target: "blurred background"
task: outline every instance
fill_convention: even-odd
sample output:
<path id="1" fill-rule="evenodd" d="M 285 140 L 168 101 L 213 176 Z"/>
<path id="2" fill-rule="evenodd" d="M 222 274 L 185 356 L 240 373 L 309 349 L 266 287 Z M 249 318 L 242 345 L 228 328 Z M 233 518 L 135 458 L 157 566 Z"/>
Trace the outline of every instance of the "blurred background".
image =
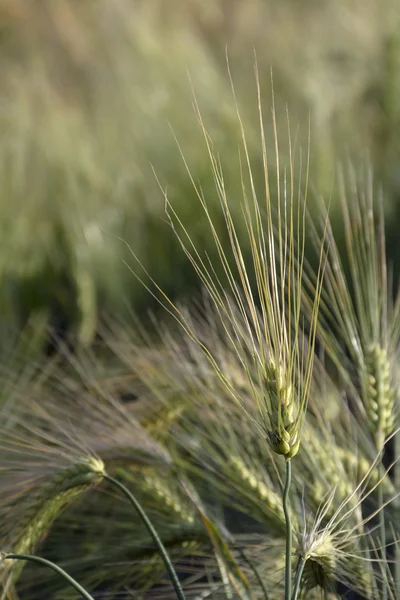
<path id="1" fill-rule="evenodd" d="M 204 229 L 199 206 L 177 144 L 177 139 L 194 178 L 200 185 L 212 213 L 218 221 L 218 200 L 205 146 L 193 106 L 193 91 L 208 131 L 223 163 L 225 180 L 233 200 L 241 192 L 237 158 L 240 134 L 226 60 L 227 52 L 256 178 L 262 173 L 254 60 L 256 54 L 266 113 L 270 118 L 272 67 L 278 122 L 282 132 L 282 153 L 287 154 L 286 104 L 297 145 L 307 147 L 309 119 L 311 123 L 311 185 L 316 194 L 333 195 L 333 216 L 336 209 L 334 176 L 338 163 L 351 160 L 354 165 L 372 164 L 377 187 L 381 184 L 388 218 L 388 248 L 391 259 L 397 265 L 400 246 L 397 242 L 400 219 L 400 3 L 396 0 L 129 0 L 0 0 L 0 343 L 4 353 L 15 347 L 23 330 L 31 351 L 53 351 L 42 334 L 50 329 L 57 335 L 72 335 L 82 344 L 92 343 L 103 315 L 122 318 L 131 311 L 144 318 L 149 308 L 155 308 L 148 293 L 123 262 L 134 263 L 128 244 L 154 278 L 174 298 L 183 300 L 193 293 L 197 281 L 165 219 L 163 197 L 154 172 L 181 216 L 189 222 L 192 238 L 212 255 L 215 250 Z M 267 136 L 273 131 L 268 119 Z"/>

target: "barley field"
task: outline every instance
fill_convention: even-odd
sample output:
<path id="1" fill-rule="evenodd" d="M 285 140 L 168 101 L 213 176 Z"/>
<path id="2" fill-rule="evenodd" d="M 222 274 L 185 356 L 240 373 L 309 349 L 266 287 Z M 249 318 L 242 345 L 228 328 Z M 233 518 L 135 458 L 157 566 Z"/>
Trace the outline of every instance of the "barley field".
<path id="1" fill-rule="evenodd" d="M 147 599 L 209 600 L 400 599 L 400 445 L 399 392 L 400 310 L 398 225 L 400 221 L 400 6 L 394 0 L 280 0 L 0 0 L 0 334 L 0 600 Z"/>

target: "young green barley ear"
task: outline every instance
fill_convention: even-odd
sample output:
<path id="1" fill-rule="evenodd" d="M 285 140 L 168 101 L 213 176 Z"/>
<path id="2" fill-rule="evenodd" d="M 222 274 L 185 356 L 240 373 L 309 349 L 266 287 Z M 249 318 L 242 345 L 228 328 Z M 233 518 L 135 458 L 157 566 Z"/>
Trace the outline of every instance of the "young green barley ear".
<path id="1" fill-rule="evenodd" d="M 327 232 L 330 248 L 325 274 L 326 289 L 322 295 L 321 302 L 319 334 L 328 354 L 336 365 L 342 378 L 352 391 L 361 416 L 368 425 L 378 450 L 383 447 L 384 441 L 394 430 L 397 413 L 396 402 L 396 369 L 400 346 L 400 297 L 398 288 L 394 290 L 388 271 L 386 256 L 383 207 L 383 197 L 375 198 L 373 178 L 369 171 L 361 186 L 351 170 L 347 182 L 340 171 L 340 190 L 345 242 L 345 258 L 342 257 L 330 223 Z M 355 367 L 357 371 L 358 381 L 356 385 L 352 376 Z"/>
<path id="2" fill-rule="evenodd" d="M 27 488 L 22 490 L 18 493 L 18 488 L 9 491 L 10 498 L 2 497 L 3 503 L 0 511 L 2 523 L 1 530 L 3 547 L 7 548 L 15 554 L 33 554 L 42 537 L 50 528 L 53 522 L 59 515 L 63 509 L 80 495 L 101 481 L 105 474 L 104 464 L 98 459 L 89 457 L 77 463 L 56 473 L 51 477 L 42 479 L 33 486 L 27 482 Z M 5 562 L 2 566 L 0 574 L 4 587 L 3 598 L 12 582 L 16 583 L 25 563 L 19 562 L 15 565 Z"/>
<path id="3" fill-rule="evenodd" d="M 341 376 L 351 392 L 357 412 L 370 431 L 377 450 L 385 448 L 385 441 L 394 431 L 398 412 L 397 383 L 397 369 L 400 346 L 400 288 L 393 290 L 387 267 L 382 196 L 375 198 L 374 187 L 371 172 L 364 179 L 364 187 L 359 187 L 355 174 L 350 171 L 349 182 L 345 183 L 342 172 L 340 180 L 341 203 L 344 227 L 346 260 L 342 260 L 331 226 L 327 229 L 331 252 L 326 267 L 326 289 L 321 301 L 321 313 L 319 334 L 327 352 L 337 367 Z M 380 512 L 381 546 L 383 552 L 386 545 L 385 512 Z M 383 503 L 383 487 L 377 489 L 378 503 Z M 383 600 L 387 600 L 387 586 L 384 580 L 382 590 Z M 357 375 L 356 383 L 352 375 L 355 367 Z"/>
<path id="4" fill-rule="evenodd" d="M 51 391 L 41 390 L 40 397 L 20 398 L 12 415 L 13 427 L 0 431 L 0 446 L 2 469 L 0 481 L 0 494 L 2 501 L 0 509 L 0 536 L 12 552 L 25 554 L 34 552 L 35 548 L 65 507 L 87 489 L 105 477 L 104 459 L 111 471 L 122 464 L 171 466 L 171 459 L 167 451 L 148 435 L 133 416 L 120 404 L 110 397 L 100 399 L 86 393 L 81 382 L 75 381 L 73 386 L 66 374 Z M 19 575 L 23 563 L 19 563 L 10 577 L 8 585 Z"/>
<path id="5" fill-rule="evenodd" d="M 131 470 L 125 472 L 125 477 L 128 483 L 139 488 L 140 492 L 145 494 L 151 496 L 154 502 L 161 505 L 169 514 L 174 516 L 177 524 L 184 524 L 188 526 L 193 526 L 196 521 L 196 514 L 192 506 L 180 488 L 176 481 L 171 481 L 171 477 L 165 477 L 155 470 L 142 469 L 140 473 Z"/>
<path id="6" fill-rule="evenodd" d="M 151 408 L 159 414 L 158 403 L 167 407 L 181 397 L 181 414 L 170 426 L 169 443 L 176 447 L 181 467 L 190 475 L 191 471 L 196 472 L 197 484 L 206 487 L 212 485 L 229 503 L 233 490 L 235 494 L 234 504 L 237 509 L 248 513 L 253 518 L 266 523 L 281 535 L 284 531 L 284 516 L 281 499 L 281 487 L 277 471 L 276 460 L 264 438 L 259 436 L 252 423 L 227 391 L 200 348 L 179 332 L 161 331 L 160 347 L 136 348 L 137 358 L 136 376 L 151 395 Z M 230 342 L 225 337 L 225 332 L 218 329 L 213 310 L 205 315 L 196 315 L 191 326 L 213 350 L 220 364 L 224 364 L 226 376 L 240 390 L 249 408 L 254 401 L 245 371 L 235 355 L 230 352 Z M 143 357 L 148 365 L 147 369 L 143 369 Z M 132 355 L 136 350 L 131 346 Z"/>
<path id="7" fill-rule="evenodd" d="M 282 166 L 275 106 L 271 109 L 275 163 L 273 169 L 269 162 L 260 87 L 257 74 L 258 105 L 260 128 L 260 154 L 262 162 L 262 184 L 257 185 L 239 109 L 237 115 L 242 144 L 239 150 L 238 167 L 241 174 L 241 195 L 232 199 L 225 183 L 221 160 L 212 143 L 195 100 L 196 112 L 209 155 L 210 163 L 220 204 L 223 227 L 218 227 L 182 153 L 183 161 L 204 215 L 218 257 L 214 263 L 193 243 L 188 230 L 165 193 L 166 212 L 172 229 L 205 289 L 209 303 L 213 305 L 221 329 L 229 339 L 230 351 L 236 355 L 247 377 L 255 401 L 250 407 L 213 350 L 194 329 L 190 320 L 164 293 L 142 266 L 145 276 L 151 283 L 147 284 L 136 274 L 156 298 L 179 323 L 192 341 L 200 347 L 228 392 L 247 414 L 263 437 L 267 439 L 273 451 L 289 460 L 299 451 L 301 427 L 307 404 L 312 371 L 316 328 L 325 252 L 322 235 L 318 277 L 313 303 L 311 324 L 307 337 L 303 330 L 301 308 L 306 221 L 306 202 L 308 187 L 309 152 L 306 157 L 291 144 L 289 116 L 287 122 L 289 134 L 287 143 L 288 165 Z"/>
<path id="8" fill-rule="evenodd" d="M 272 450 L 278 454 L 282 454 L 288 460 L 294 457 L 298 452 L 300 445 L 300 431 L 301 421 L 296 414 L 296 405 L 294 393 L 292 385 L 287 383 L 288 380 L 284 373 L 271 361 L 266 370 L 265 389 L 271 403 L 270 429 L 268 431 L 268 440 Z"/>
<path id="9" fill-rule="evenodd" d="M 238 169 L 241 175 L 241 197 L 238 202 L 242 218 L 235 218 L 235 209 L 226 187 L 220 158 L 212 143 L 195 100 L 196 111 L 207 149 L 224 223 L 224 232 L 220 232 L 200 188 L 196 183 L 183 154 L 183 160 L 215 245 L 217 260 L 215 264 L 195 246 L 189 232 L 164 191 L 167 216 L 177 239 L 204 287 L 219 319 L 220 326 L 229 336 L 231 347 L 246 371 L 254 401 L 250 406 L 239 390 L 235 388 L 211 347 L 207 346 L 179 309 L 165 294 L 138 261 L 150 283 L 146 284 L 136 272 L 137 277 L 178 322 L 194 343 L 199 345 L 228 392 L 242 408 L 274 452 L 284 457 L 286 462 L 286 480 L 283 493 L 283 506 L 287 530 L 286 547 L 285 600 L 291 600 L 291 545 L 292 533 L 290 521 L 289 492 L 291 477 L 291 459 L 299 452 L 301 428 L 308 401 L 313 364 L 316 329 L 325 255 L 324 235 L 321 243 L 318 273 L 312 305 L 311 325 L 307 337 L 303 329 L 301 316 L 308 179 L 309 153 L 307 157 L 305 178 L 303 172 L 303 156 L 296 157 L 296 149 L 291 143 L 289 117 L 287 113 L 289 166 L 282 169 L 274 103 L 272 109 L 272 118 L 276 181 L 274 194 L 270 182 L 270 169 L 258 73 L 256 69 L 260 134 L 260 151 L 263 166 L 262 185 L 258 188 L 252 166 L 244 128 L 238 107 L 237 115 L 242 144 L 239 153 Z M 251 259 L 246 256 L 245 247 L 250 249 Z M 224 245 L 222 234 L 229 242 Z"/>
<path id="10" fill-rule="evenodd" d="M 327 589 L 331 583 L 334 571 L 336 565 L 334 541 L 330 533 L 327 531 L 314 539 L 306 534 L 302 538 L 297 551 L 299 556 L 299 566 L 301 561 L 305 562 L 302 576 L 305 589 L 307 592 L 316 587 Z"/>

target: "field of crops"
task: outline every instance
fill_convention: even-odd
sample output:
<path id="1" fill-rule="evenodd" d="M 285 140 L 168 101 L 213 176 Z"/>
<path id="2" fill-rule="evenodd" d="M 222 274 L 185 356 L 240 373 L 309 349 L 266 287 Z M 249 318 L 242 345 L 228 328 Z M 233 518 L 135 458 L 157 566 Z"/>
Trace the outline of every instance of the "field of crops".
<path id="1" fill-rule="evenodd" d="M 398 229 L 400 221 L 400 4 L 391 0 L 0 0 L 0 600 L 138 599 L 221 600 L 360 598 L 392 600 L 400 599 L 400 483 L 399 386 L 400 315 Z"/>

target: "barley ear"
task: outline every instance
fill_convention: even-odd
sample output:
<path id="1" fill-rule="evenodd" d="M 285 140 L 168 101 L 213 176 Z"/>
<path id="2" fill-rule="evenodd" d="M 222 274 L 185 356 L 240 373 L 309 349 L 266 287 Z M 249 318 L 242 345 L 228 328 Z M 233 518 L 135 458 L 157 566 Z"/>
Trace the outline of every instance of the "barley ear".
<path id="1" fill-rule="evenodd" d="M 268 397 L 271 409 L 270 414 L 271 428 L 268 432 L 267 440 L 272 450 L 276 453 L 284 456 L 286 460 L 293 458 L 299 450 L 300 444 L 300 438 L 299 434 L 300 424 L 298 416 L 295 413 L 295 400 L 293 391 L 293 387 L 289 381 L 285 381 L 285 377 L 281 369 L 275 367 L 275 364 L 271 361 L 266 373 L 264 384 L 265 393 Z"/>
<path id="2" fill-rule="evenodd" d="M 9 546 L 15 554 L 33 554 L 42 537 L 50 528 L 53 522 L 67 505 L 84 492 L 100 482 L 104 475 L 104 466 L 101 460 L 90 458 L 60 471 L 50 479 L 46 481 L 33 493 L 26 498 L 26 509 L 24 506 L 25 498 L 19 506 L 11 506 L 8 518 L 12 519 L 14 511 L 18 515 L 18 509 L 22 511 L 22 516 L 16 527 L 2 542 L 5 547 Z M 24 562 L 4 564 L 0 571 L 0 576 L 4 586 L 2 600 L 6 597 L 8 587 L 17 581 L 23 569 Z"/>
<path id="3" fill-rule="evenodd" d="M 254 468 L 249 468 L 243 459 L 238 456 L 231 456 L 231 463 L 235 471 L 243 482 L 253 495 L 260 499 L 267 508 L 277 525 L 281 526 L 285 519 L 284 512 L 282 506 L 282 500 L 278 493 L 275 492 L 272 486 L 268 486 L 262 479 Z M 294 520 L 296 515 L 291 515 Z"/>
<path id="4" fill-rule="evenodd" d="M 330 533 L 327 532 L 319 536 L 313 541 L 305 536 L 302 541 L 298 550 L 298 564 L 296 573 L 293 598 L 296 598 L 302 585 L 306 594 L 316 587 L 327 589 L 332 579 L 336 563 L 334 541 Z"/>
<path id="5" fill-rule="evenodd" d="M 366 384 L 364 378 L 364 387 L 366 390 L 366 399 L 365 406 L 371 432 L 374 436 L 378 450 L 384 449 L 385 439 L 393 432 L 394 426 L 394 402 L 395 394 L 392 387 L 390 366 L 386 349 L 380 345 L 375 343 L 368 348 L 366 354 Z M 379 514 L 379 522 L 382 558 L 386 561 L 386 536 L 385 511 L 382 509 Z M 388 596 L 388 589 L 385 577 L 382 582 L 382 600 L 386 600 Z M 381 507 L 383 504 L 383 485 L 378 486 L 378 502 Z M 383 462 L 379 469 L 379 473 L 384 472 Z M 382 569 L 386 569 L 385 565 Z"/>
<path id="6" fill-rule="evenodd" d="M 392 386 L 390 365 L 387 350 L 377 343 L 372 345 L 367 349 L 366 356 L 366 370 L 364 383 L 366 395 L 366 410 L 370 428 L 374 436 L 379 450 L 383 447 L 385 439 L 393 432 L 395 415 L 394 410 L 394 404 L 395 394 Z"/>

